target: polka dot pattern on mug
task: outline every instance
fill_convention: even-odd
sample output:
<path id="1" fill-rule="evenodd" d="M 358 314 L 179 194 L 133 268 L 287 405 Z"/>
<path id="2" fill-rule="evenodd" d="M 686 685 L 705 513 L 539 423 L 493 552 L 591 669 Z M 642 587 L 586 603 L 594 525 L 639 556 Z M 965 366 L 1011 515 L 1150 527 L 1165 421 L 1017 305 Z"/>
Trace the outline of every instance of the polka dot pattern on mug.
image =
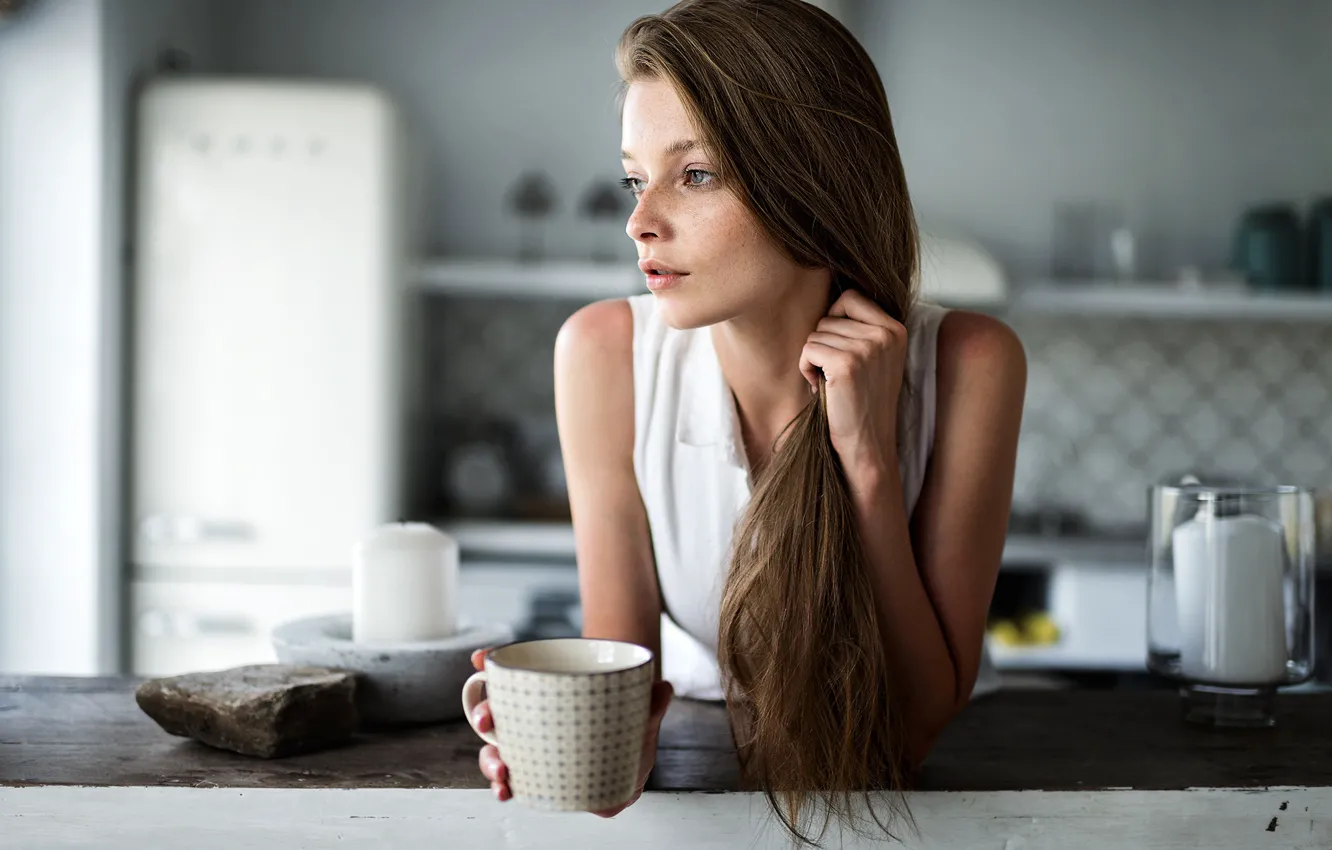
<path id="1" fill-rule="evenodd" d="M 558 674 L 493 667 L 488 672 L 488 695 L 502 757 L 508 768 L 511 791 L 529 805 L 541 809 L 597 811 L 623 804 L 636 790 L 650 704 L 653 668 L 650 663 L 635 669 L 597 674 Z"/>

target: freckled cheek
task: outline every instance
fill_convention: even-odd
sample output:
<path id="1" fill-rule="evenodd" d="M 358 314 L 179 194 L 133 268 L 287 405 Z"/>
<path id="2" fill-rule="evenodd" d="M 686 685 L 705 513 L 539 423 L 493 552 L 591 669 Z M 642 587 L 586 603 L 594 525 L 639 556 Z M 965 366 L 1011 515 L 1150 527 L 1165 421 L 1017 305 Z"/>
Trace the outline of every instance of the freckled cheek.
<path id="1" fill-rule="evenodd" d="M 735 209 L 731 203 L 711 210 L 697 211 L 689 220 L 690 236 L 695 248 L 691 253 L 697 258 L 711 264 L 719 262 L 729 269 L 734 269 L 739 265 L 751 265 L 757 257 L 752 256 L 763 244 L 747 211 Z"/>
<path id="2" fill-rule="evenodd" d="M 733 216 L 716 223 L 713 233 L 720 249 L 716 257 L 716 266 L 725 269 L 728 289 L 738 297 L 742 297 L 768 291 L 773 282 L 783 278 L 790 264 L 746 211 L 742 216 Z"/>

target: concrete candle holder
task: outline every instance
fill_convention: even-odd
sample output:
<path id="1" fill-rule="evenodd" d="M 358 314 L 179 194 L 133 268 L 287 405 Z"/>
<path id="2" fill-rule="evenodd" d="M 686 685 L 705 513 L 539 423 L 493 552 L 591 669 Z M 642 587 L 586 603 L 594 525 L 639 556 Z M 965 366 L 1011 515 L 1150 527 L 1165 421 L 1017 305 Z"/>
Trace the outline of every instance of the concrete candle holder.
<path id="1" fill-rule="evenodd" d="M 352 642 L 352 614 L 346 613 L 299 619 L 277 626 L 270 635 L 280 663 L 343 669 L 357 674 L 356 701 L 362 724 L 371 725 L 442 722 L 462 718 L 460 694 L 464 682 L 474 670 L 469 659 L 473 651 L 513 642 L 515 633 L 504 624 L 462 625 L 455 635 L 434 640 L 362 643 Z"/>

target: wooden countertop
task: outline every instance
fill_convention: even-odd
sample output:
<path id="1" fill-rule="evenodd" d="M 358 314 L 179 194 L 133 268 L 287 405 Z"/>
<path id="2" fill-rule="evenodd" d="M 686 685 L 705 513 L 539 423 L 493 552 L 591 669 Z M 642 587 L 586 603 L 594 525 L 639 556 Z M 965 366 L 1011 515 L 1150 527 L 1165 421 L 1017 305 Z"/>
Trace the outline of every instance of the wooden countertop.
<path id="1" fill-rule="evenodd" d="M 945 731 L 925 765 L 919 789 L 949 791 L 1136 789 L 1182 789 L 1192 787 L 1332 786 L 1332 693 L 1285 695 L 1279 701 L 1280 719 L 1273 729 L 1237 732 L 1208 731 L 1181 723 L 1178 698 L 1172 691 L 1071 691 L 1005 691 L 976 700 Z M 0 678 L 0 785 L 40 784 L 114 786 L 211 784 L 216 787 L 487 788 L 475 765 L 480 742 L 464 721 L 362 735 L 345 747 L 277 760 L 262 760 L 218 750 L 167 734 L 136 707 L 131 678 Z M 677 698 L 664 721 L 651 787 L 662 790 L 728 791 L 737 789 L 738 769 L 723 707 Z"/>
<path id="2" fill-rule="evenodd" d="M 1278 700 L 1279 719 L 1275 728 L 1240 732 L 1207 731 L 1182 724 L 1174 691 L 1019 691 L 998 693 L 976 700 L 945 732 L 925 765 L 918 792 L 960 792 L 973 802 L 989 792 L 1182 792 L 1201 788 L 1240 791 L 1316 789 L 1314 813 L 1298 812 L 1310 836 L 1325 834 L 1332 847 L 1332 773 L 1332 693 L 1286 694 Z M 200 788 L 215 789 L 486 789 L 475 765 L 479 741 L 464 722 L 360 735 L 346 747 L 278 760 L 261 760 L 216 750 L 164 733 L 136 707 L 132 679 L 0 677 L 0 833 L 6 802 L 24 801 L 23 789 L 80 786 L 79 795 L 94 789 Z M 724 792 L 737 789 L 738 771 L 723 707 L 677 699 L 664 721 L 657 764 L 649 791 Z M 659 808 L 679 795 L 649 795 L 629 812 L 660 796 Z M 474 790 L 465 798 L 490 802 L 485 790 Z"/>

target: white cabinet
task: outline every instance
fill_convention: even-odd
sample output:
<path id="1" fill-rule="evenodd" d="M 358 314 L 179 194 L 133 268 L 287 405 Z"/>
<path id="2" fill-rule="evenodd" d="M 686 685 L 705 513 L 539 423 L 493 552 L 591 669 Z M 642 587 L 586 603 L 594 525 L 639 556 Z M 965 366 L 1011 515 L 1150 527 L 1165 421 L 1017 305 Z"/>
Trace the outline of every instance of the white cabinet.
<path id="1" fill-rule="evenodd" d="M 350 586 L 244 584 L 221 582 L 175 581 L 135 581 L 131 589 L 132 673 L 143 676 L 160 676 L 224 668 L 246 664 L 277 662 L 270 638 L 272 628 L 291 619 L 350 610 L 351 602 Z"/>
<path id="2" fill-rule="evenodd" d="M 273 628 L 292 619 L 351 611 L 350 574 L 323 574 L 318 580 L 300 581 L 301 573 L 288 574 L 282 583 L 162 578 L 169 571 L 157 570 L 132 582 L 130 595 L 131 669 L 136 676 L 161 676 L 277 661 L 269 638 Z M 528 626 L 534 614 L 534 603 L 543 596 L 555 594 L 578 598 L 577 574 L 572 565 L 520 561 L 504 562 L 464 563 L 459 576 L 458 612 L 460 625 L 502 623 L 516 630 Z"/>

